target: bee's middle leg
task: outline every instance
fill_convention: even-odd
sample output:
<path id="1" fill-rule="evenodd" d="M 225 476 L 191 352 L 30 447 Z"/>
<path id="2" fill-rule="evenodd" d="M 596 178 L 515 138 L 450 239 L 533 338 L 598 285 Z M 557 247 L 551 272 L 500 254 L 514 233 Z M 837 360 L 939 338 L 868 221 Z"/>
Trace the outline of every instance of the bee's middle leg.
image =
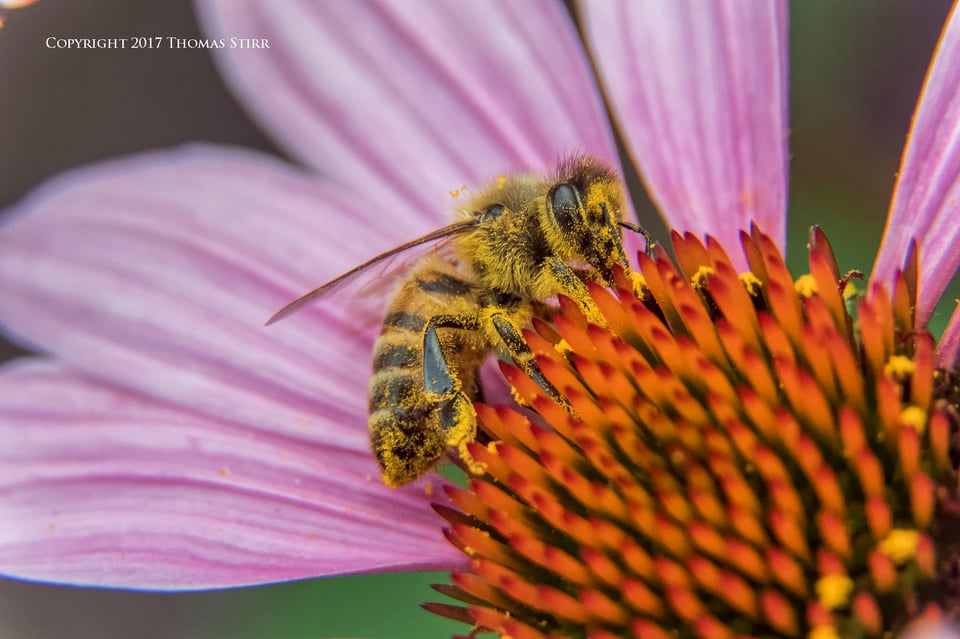
<path id="1" fill-rule="evenodd" d="M 535 355 L 523 337 L 520 326 L 506 310 L 494 307 L 486 308 L 484 313 L 492 324 L 506 349 L 517 366 L 525 373 L 552 399 L 564 407 L 569 408 L 569 404 L 563 396 L 544 375 L 536 361 Z"/>

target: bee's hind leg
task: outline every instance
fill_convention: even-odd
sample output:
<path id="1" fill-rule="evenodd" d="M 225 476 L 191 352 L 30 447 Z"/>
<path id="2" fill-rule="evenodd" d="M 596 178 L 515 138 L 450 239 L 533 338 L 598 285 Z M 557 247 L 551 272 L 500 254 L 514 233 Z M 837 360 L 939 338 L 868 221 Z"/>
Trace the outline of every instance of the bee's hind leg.
<path id="1" fill-rule="evenodd" d="M 479 370 L 475 382 L 476 390 L 475 388 L 474 401 L 482 404 L 486 403 L 486 396 L 483 384 L 480 376 Z M 475 434 L 475 440 L 481 444 L 485 445 L 493 441 L 490 435 L 483 428 L 478 428 Z"/>
<path id="2" fill-rule="evenodd" d="M 436 329 L 438 324 L 442 326 L 450 326 L 449 322 L 435 322 L 431 320 L 425 328 L 423 347 L 424 364 L 423 369 L 425 391 L 430 402 L 437 407 L 439 424 L 447 433 L 447 445 L 457 449 L 460 457 L 472 473 L 479 474 L 485 470 L 482 464 L 475 461 L 466 448 L 476 437 L 476 414 L 472 401 L 462 389 L 462 384 L 451 368 Z M 468 326 L 456 326 L 461 329 Z"/>

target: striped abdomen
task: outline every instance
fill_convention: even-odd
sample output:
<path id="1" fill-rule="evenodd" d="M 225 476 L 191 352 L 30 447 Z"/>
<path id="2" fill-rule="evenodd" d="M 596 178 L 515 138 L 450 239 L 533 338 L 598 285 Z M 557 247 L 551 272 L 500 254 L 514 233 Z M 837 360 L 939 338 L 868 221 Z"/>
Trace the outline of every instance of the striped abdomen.
<path id="1" fill-rule="evenodd" d="M 375 343 L 369 394 L 369 426 L 372 448 L 382 470 L 385 483 L 395 486 L 412 481 L 428 471 L 445 453 L 448 447 L 449 416 L 443 416 L 444 406 L 438 396 L 427 392 L 424 377 L 424 334 L 429 321 L 438 318 L 460 318 L 463 326 L 476 325 L 479 306 L 479 291 L 468 275 L 443 258 L 433 255 L 420 262 L 391 302 L 384 319 L 381 332 Z M 437 328 L 444 358 L 461 391 L 471 400 L 476 397 L 478 386 L 476 372 L 491 348 L 482 331 L 471 328 L 444 328 Z"/>

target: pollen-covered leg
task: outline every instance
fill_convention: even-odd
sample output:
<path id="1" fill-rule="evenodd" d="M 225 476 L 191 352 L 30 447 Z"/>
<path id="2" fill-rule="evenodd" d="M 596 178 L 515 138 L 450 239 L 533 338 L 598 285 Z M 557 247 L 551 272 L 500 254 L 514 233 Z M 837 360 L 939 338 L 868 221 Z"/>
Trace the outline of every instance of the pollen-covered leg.
<path id="1" fill-rule="evenodd" d="M 504 312 L 494 309 L 487 309 L 492 311 L 489 315 L 488 320 L 494 327 L 505 347 L 516 365 L 525 373 L 546 393 L 555 401 L 565 407 L 569 408 L 568 402 L 545 376 L 536 362 L 534 354 L 523 337 L 519 326 Z"/>
<path id="2" fill-rule="evenodd" d="M 428 399 L 437 407 L 439 423 L 446 433 L 446 445 L 457 449 L 460 456 L 471 472 L 479 474 L 484 471 L 483 466 L 474 461 L 466 446 L 476 438 L 476 413 L 471 399 L 463 392 L 461 381 L 450 367 L 434 323 L 432 321 L 427 325 L 424 335 L 424 386 Z"/>
<path id="3" fill-rule="evenodd" d="M 370 421 L 371 447 L 380 466 L 384 484 L 392 488 L 401 486 L 417 479 L 430 470 L 445 453 L 447 446 L 444 434 L 435 427 L 424 426 L 423 416 L 414 414 L 415 410 L 398 407 L 390 411 L 381 411 Z"/>
<path id="4" fill-rule="evenodd" d="M 606 327 L 606 322 L 593 300 L 585 283 L 567 264 L 554 257 L 547 260 L 547 267 L 557 286 L 558 292 L 568 297 L 577 303 L 583 311 L 588 321 L 602 327 Z"/>

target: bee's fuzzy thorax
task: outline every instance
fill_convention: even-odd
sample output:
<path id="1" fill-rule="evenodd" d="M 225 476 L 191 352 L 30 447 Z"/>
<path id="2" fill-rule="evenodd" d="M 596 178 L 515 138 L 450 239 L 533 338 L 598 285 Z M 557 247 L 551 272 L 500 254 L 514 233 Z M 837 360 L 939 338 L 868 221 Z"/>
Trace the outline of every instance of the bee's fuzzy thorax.
<path id="1" fill-rule="evenodd" d="M 810 276 L 797 288 L 772 240 L 755 228 L 741 238 L 751 273 L 739 275 L 718 243 L 673 234 L 679 270 L 666 258 L 640 255 L 640 278 L 618 273 L 614 291 L 593 283 L 589 290 L 603 321 L 589 323 L 579 305 L 562 298 L 560 315 L 524 333 L 541 369 L 572 410 L 547 397 L 542 387 L 514 368 L 503 367 L 517 394 L 543 418 L 537 425 L 513 409 L 477 405 L 479 423 L 494 443 L 468 447 L 487 473 L 470 478 L 468 487 L 447 489 L 455 508 L 437 507 L 449 524 L 447 538 L 469 556 L 471 570 L 453 575 L 453 585 L 437 587 L 465 605 L 425 604 L 431 610 L 512 639 L 554 637 L 882 637 L 919 617 L 955 616 L 957 587 L 957 458 L 958 392 L 955 372 L 935 368 L 931 335 L 913 325 L 916 268 L 908 267 L 891 292 L 877 286 L 853 305 L 826 238 L 814 228 L 809 249 Z"/>

